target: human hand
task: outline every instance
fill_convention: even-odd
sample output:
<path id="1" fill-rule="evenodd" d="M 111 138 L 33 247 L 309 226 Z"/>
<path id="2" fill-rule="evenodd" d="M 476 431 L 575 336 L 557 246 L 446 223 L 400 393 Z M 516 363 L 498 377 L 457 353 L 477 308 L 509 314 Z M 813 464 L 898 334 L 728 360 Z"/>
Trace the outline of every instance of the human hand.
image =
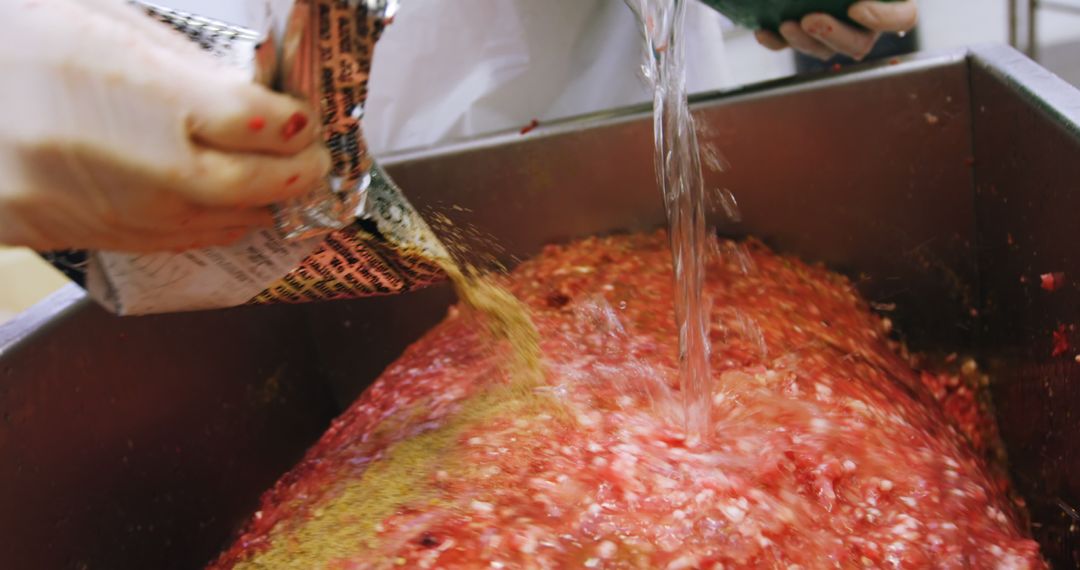
<path id="1" fill-rule="evenodd" d="M 779 50 L 790 47 L 822 60 L 827 60 L 840 53 L 856 60 L 862 60 L 871 50 L 883 32 L 907 32 L 917 24 L 918 10 L 914 0 L 906 0 L 899 2 L 884 2 L 867 0 L 855 3 L 848 9 L 848 16 L 865 29 L 843 23 L 829 15 L 820 13 L 810 14 L 802 18 L 800 22 L 789 21 L 782 24 L 778 34 L 765 30 L 756 30 L 755 35 L 759 43 L 772 50 Z"/>
<path id="2" fill-rule="evenodd" d="M 0 73 L 5 79 L 0 104 L 0 242 L 43 250 L 72 248 L 138 252 L 185 249 L 230 243 L 254 228 L 274 223 L 270 205 L 309 191 L 326 175 L 331 161 L 318 136 L 316 115 L 301 102 L 252 83 L 249 76 L 220 62 L 177 33 L 117 0 L 11 0 L 0 3 L 0 21 L 5 22 L 5 41 L 0 47 Z"/>

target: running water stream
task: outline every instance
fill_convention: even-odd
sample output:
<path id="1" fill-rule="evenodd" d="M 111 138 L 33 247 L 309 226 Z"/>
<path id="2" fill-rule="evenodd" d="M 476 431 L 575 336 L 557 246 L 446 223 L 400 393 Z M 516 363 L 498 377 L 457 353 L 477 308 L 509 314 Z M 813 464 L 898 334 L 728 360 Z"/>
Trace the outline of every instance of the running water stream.
<path id="1" fill-rule="evenodd" d="M 705 268 L 709 245 L 706 218 L 707 201 L 702 178 L 701 157 L 693 120 L 690 114 L 685 83 L 685 56 L 682 33 L 686 9 L 686 0 L 625 0 L 639 18 L 645 42 L 644 74 L 653 88 L 654 104 L 655 171 L 665 201 L 675 282 L 675 316 L 679 331 L 680 387 L 684 423 L 688 439 L 699 441 L 709 435 L 712 380 L 710 365 L 710 306 L 704 295 Z M 539 352 L 538 334 L 523 305 L 502 289 L 470 268 L 459 266 L 448 253 L 437 261 L 451 278 L 462 301 L 484 315 L 494 337 L 509 342 L 513 354 L 509 370 L 514 386 L 528 388 L 537 385 L 544 375 Z M 734 202 L 725 204 L 726 214 L 737 217 Z"/>
<path id="2" fill-rule="evenodd" d="M 687 434 L 692 440 L 708 435 L 711 385 L 708 300 L 703 297 L 707 239 L 706 218 L 706 199 L 703 185 L 699 147 L 687 99 L 685 75 L 685 53 L 682 35 L 686 9 L 686 0 L 626 0 L 639 19 L 645 43 L 644 73 L 653 89 L 656 176 L 664 197 L 672 253 L 675 284 L 675 315 L 680 336 L 680 388 Z"/>

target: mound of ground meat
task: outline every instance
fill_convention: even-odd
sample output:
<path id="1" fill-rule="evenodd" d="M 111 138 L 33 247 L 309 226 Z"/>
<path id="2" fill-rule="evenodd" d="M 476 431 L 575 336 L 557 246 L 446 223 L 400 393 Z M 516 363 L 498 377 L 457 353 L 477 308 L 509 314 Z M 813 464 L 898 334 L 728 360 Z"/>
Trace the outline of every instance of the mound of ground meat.
<path id="1" fill-rule="evenodd" d="M 707 293 L 711 303 L 713 388 L 710 433 L 694 440 L 685 437 L 678 387 L 678 335 L 673 322 L 673 283 L 666 235 L 660 233 L 588 239 L 565 246 L 551 246 L 510 274 L 505 285 L 530 307 L 543 344 L 546 384 L 523 390 L 507 377 L 505 348 L 489 339 L 475 314 L 457 309 L 413 346 L 339 418 L 300 464 L 269 490 L 240 538 L 211 568 L 670 568 L 1044 568 L 1036 543 L 1028 537 L 1006 494 L 1005 485 L 972 445 L 974 399 L 956 400 L 956 380 L 917 371 L 888 339 L 887 324 L 871 312 L 845 278 L 755 245 L 715 242 L 707 270 Z M 935 398 L 950 394 L 950 418 Z"/>

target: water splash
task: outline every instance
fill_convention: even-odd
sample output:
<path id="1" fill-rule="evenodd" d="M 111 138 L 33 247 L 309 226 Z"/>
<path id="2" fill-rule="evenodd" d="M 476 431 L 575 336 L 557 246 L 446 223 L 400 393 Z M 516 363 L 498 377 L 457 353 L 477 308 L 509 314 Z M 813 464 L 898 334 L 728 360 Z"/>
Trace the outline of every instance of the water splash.
<path id="1" fill-rule="evenodd" d="M 686 429 L 690 438 L 707 437 L 710 424 L 711 383 L 708 302 L 703 298 L 707 236 L 705 216 L 707 205 L 702 179 L 701 157 L 693 120 L 690 114 L 685 83 L 685 56 L 682 33 L 687 1 L 683 0 L 626 0 L 641 23 L 646 48 L 643 74 L 653 88 L 654 100 L 655 169 L 665 202 L 676 282 L 675 309 L 679 333 L 680 359 L 680 384 Z"/>

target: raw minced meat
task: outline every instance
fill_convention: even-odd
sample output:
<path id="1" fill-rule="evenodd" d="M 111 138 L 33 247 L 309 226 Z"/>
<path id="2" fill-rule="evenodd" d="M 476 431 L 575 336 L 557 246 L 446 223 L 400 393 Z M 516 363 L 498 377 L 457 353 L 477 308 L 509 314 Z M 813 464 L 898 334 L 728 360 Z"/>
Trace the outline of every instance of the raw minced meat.
<path id="1" fill-rule="evenodd" d="M 504 348 L 489 340 L 473 314 L 457 309 L 409 349 L 333 425 L 299 465 L 268 492 L 240 538 L 212 568 L 784 568 L 1044 568 L 1036 543 L 1027 536 L 998 476 L 968 439 L 987 421 L 953 378 L 917 371 L 888 339 L 887 324 L 873 314 L 845 278 L 753 245 L 718 243 L 708 262 L 706 290 L 711 304 L 713 389 L 710 434 L 696 442 L 684 437 L 677 390 L 678 336 L 673 320 L 673 283 L 666 235 L 654 234 L 589 239 L 564 246 L 551 246 L 508 276 L 505 285 L 531 308 L 543 349 L 546 381 L 539 389 L 518 390 L 506 376 Z"/>

